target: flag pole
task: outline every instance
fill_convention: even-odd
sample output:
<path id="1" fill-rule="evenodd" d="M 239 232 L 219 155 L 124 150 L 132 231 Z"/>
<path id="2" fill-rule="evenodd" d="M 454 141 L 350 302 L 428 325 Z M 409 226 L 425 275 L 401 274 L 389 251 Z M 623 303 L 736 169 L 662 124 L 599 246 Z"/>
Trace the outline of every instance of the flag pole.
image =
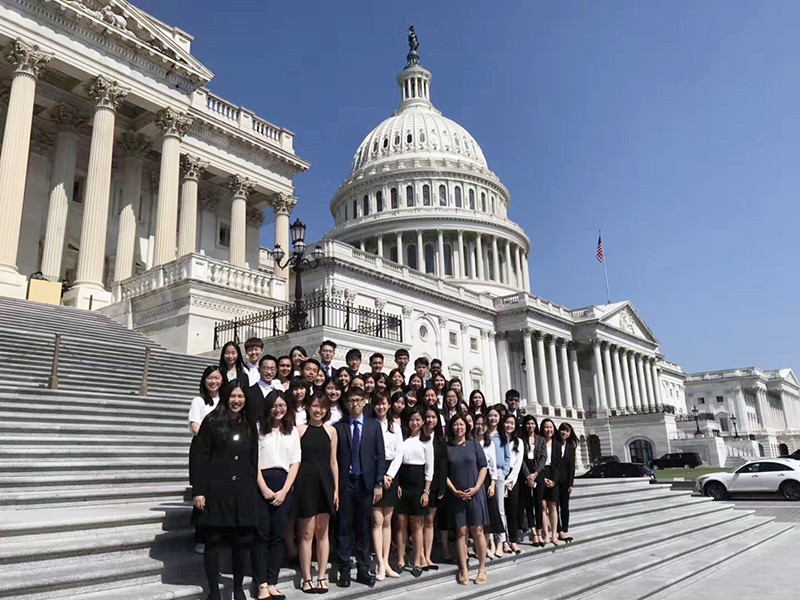
<path id="1" fill-rule="evenodd" d="M 602 261 L 604 272 L 607 296 L 607 304 L 611 304 L 610 296 L 609 283 L 608 279 L 606 263 L 605 250 L 603 250 L 603 259 Z M 602 236 L 601 230 L 599 230 L 599 240 Z"/>

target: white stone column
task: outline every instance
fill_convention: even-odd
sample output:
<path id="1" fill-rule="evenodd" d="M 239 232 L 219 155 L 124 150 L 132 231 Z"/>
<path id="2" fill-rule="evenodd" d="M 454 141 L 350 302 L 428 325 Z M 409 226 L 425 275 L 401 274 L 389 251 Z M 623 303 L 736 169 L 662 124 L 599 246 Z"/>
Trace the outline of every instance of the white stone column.
<path id="1" fill-rule="evenodd" d="M 246 263 L 246 240 L 247 218 L 247 198 L 254 188 L 255 184 L 246 177 L 232 175 L 229 181 L 229 188 L 232 192 L 231 215 L 231 237 L 229 251 L 229 263 L 235 266 L 244 267 Z"/>
<path id="2" fill-rule="evenodd" d="M 481 233 L 477 233 L 477 261 L 477 272 L 479 280 L 485 280 L 484 263 L 484 253 L 482 235 Z"/>
<path id="3" fill-rule="evenodd" d="M 539 405 L 535 374 L 536 366 L 534 363 L 533 346 L 532 339 L 533 331 L 527 327 L 522 330 L 524 352 L 526 367 L 525 371 L 528 390 L 528 396 L 527 400 L 530 405 L 534 407 L 535 413 L 539 413 Z"/>
<path id="4" fill-rule="evenodd" d="M 515 256 L 516 262 L 516 286 L 520 289 L 524 289 L 524 281 L 523 277 L 522 268 L 521 247 L 516 246 Z"/>
<path id="5" fill-rule="evenodd" d="M 638 381 L 643 407 L 650 407 L 650 399 L 648 398 L 646 382 L 644 372 L 643 355 L 637 353 L 636 360 L 636 366 L 638 378 Z"/>
<path id="6" fill-rule="evenodd" d="M 487 340 L 489 348 L 492 377 L 492 394 L 497 400 L 497 402 L 503 402 L 503 395 L 504 391 L 501 387 L 501 375 L 499 365 L 496 341 L 496 334 L 491 331 L 487 331 Z"/>
<path id="7" fill-rule="evenodd" d="M 502 279 L 500 271 L 500 265 L 498 247 L 497 237 L 493 235 L 492 240 L 492 263 L 494 272 L 494 276 L 493 280 L 499 283 Z"/>
<path id="8" fill-rule="evenodd" d="M 620 412 L 626 411 L 627 402 L 626 391 L 624 386 L 621 368 L 619 358 L 619 349 L 616 345 L 611 348 L 612 367 L 617 396 L 617 407 Z"/>
<path id="9" fill-rule="evenodd" d="M 642 397 L 638 379 L 636 363 L 636 354 L 632 351 L 628 351 L 628 361 L 630 370 L 629 379 L 633 394 L 633 402 L 636 410 L 641 410 L 646 404 Z"/>
<path id="10" fill-rule="evenodd" d="M 597 411 L 607 410 L 608 406 L 606 394 L 606 388 L 601 351 L 601 343 L 599 339 L 592 340 L 594 360 L 594 377 L 595 379 L 594 386 L 597 396 Z"/>
<path id="11" fill-rule="evenodd" d="M 497 402 L 494 381 L 496 377 L 496 371 L 492 371 L 492 364 L 491 360 L 492 353 L 488 341 L 490 331 L 485 328 L 480 330 L 482 348 L 481 349 L 481 368 L 485 375 L 485 389 L 486 393 L 485 397 L 489 400 L 490 404 Z M 487 358 L 489 364 L 487 365 Z"/>
<path id="12" fill-rule="evenodd" d="M 384 257 L 383 238 L 382 234 L 380 234 L 376 236 L 377 242 L 377 255 L 382 258 Z"/>
<path id="13" fill-rule="evenodd" d="M 549 387 L 545 353 L 544 336 L 542 332 L 536 331 L 534 335 L 536 342 L 537 373 L 539 380 L 541 396 L 541 405 L 545 407 L 550 407 Z"/>
<path id="14" fill-rule="evenodd" d="M 154 266 L 172 262 L 176 257 L 176 242 L 178 218 L 178 202 L 180 170 L 181 140 L 193 121 L 191 117 L 170 108 L 160 110 L 156 124 L 163 133 L 156 223 L 154 258 Z M 233 223 L 230 237 L 233 237 Z"/>
<path id="15" fill-rule="evenodd" d="M 660 375 L 660 371 L 657 366 L 656 366 L 655 359 L 651 362 L 651 366 L 653 381 L 653 386 L 655 394 L 655 401 L 657 406 L 663 406 L 663 400 L 662 395 Z"/>
<path id="16" fill-rule="evenodd" d="M 655 409 L 656 405 L 656 400 L 653 383 L 652 377 L 651 364 L 651 359 L 647 356 L 643 362 L 643 366 L 648 395 L 648 403 L 651 409 Z"/>
<path id="17" fill-rule="evenodd" d="M 399 230 L 396 234 L 397 259 L 397 264 L 404 265 L 404 260 L 403 235 Z"/>
<path id="18" fill-rule="evenodd" d="M 445 267 L 444 246 L 443 233 L 443 229 L 437 229 L 437 266 L 438 274 L 439 278 L 444 278 L 446 274 Z"/>
<path id="19" fill-rule="evenodd" d="M 18 39 L 7 46 L 4 53 L 9 63 L 15 67 L 10 90 L 0 160 L 0 296 L 9 296 L 22 298 L 26 297 L 26 277 L 18 273 L 17 258 L 23 208 L 37 77 L 53 56 L 41 51 L 38 45 L 30 45 Z"/>
<path id="20" fill-rule="evenodd" d="M 511 379 L 509 366 L 510 364 L 510 359 L 508 343 L 509 332 L 497 332 L 496 337 L 496 350 L 498 357 L 498 366 L 500 390 L 502 395 L 511 388 Z"/>
<path id="21" fill-rule="evenodd" d="M 290 245 L 290 215 L 299 200 L 291 195 L 277 193 L 269 197 L 268 204 L 272 208 L 275 215 L 274 240 L 275 246 L 279 245 L 287 255 L 291 252 Z M 279 268 L 277 264 L 275 266 L 275 274 L 281 277 L 288 279 L 289 275 L 288 267 Z M 289 285 L 284 286 L 286 293 L 287 301 L 289 297 Z"/>
<path id="22" fill-rule="evenodd" d="M 571 389 L 570 374 L 570 369 L 568 361 L 567 348 L 568 340 L 558 339 L 559 361 L 561 369 L 561 373 L 563 384 L 563 394 L 564 406 L 568 409 L 573 409 L 573 398 Z"/>
<path id="23" fill-rule="evenodd" d="M 184 155 L 182 159 L 182 174 L 180 219 L 178 243 L 178 256 L 181 257 L 197 252 L 196 240 L 199 181 L 209 164 L 191 155 Z"/>
<path id="24" fill-rule="evenodd" d="M 426 273 L 425 257 L 424 248 L 423 232 L 421 230 L 417 230 L 416 234 L 417 238 L 417 256 L 418 270 L 423 273 Z"/>
<path id="25" fill-rule="evenodd" d="M 602 347 L 604 366 L 604 376 L 606 383 L 608 408 L 616 411 L 617 407 L 616 397 L 610 352 L 610 345 L 606 342 Z"/>
<path id="26" fill-rule="evenodd" d="M 513 272 L 511 250 L 511 246 L 510 242 L 506 238 L 505 243 L 505 249 L 506 267 L 505 271 L 506 277 L 505 283 L 510 286 L 513 285 Z"/>
<path id="27" fill-rule="evenodd" d="M 628 351 L 620 347 L 621 359 L 623 385 L 626 402 L 626 408 L 629 413 L 633 413 L 636 406 L 633 395 L 630 375 L 628 355 Z"/>
<path id="28" fill-rule="evenodd" d="M 529 270 L 529 266 L 528 261 L 527 254 L 523 254 L 523 270 L 524 288 L 526 292 L 531 293 L 530 277 Z"/>
<path id="29" fill-rule="evenodd" d="M 47 277 L 56 279 L 61 276 L 69 204 L 72 200 L 77 156 L 78 129 L 85 124 L 86 119 L 76 108 L 66 105 L 58 105 L 53 111 L 51 119 L 59 128 L 56 140 L 52 172 L 48 213 L 41 266 L 41 272 Z"/>
<path id="30" fill-rule="evenodd" d="M 120 144 L 126 153 L 123 162 L 123 200 L 119 218 L 115 264 L 114 281 L 122 281 L 132 276 L 135 256 L 136 235 L 141 193 L 144 156 L 151 148 L 151 141 L 143 135 L 125 131 L 120 138 Z"/>
<path id="31" fill-rule="evenodd" d="M 458 261 L 458 272 L 457 277 L 462 279 L 466 279 L 467 264 L 463 234 L 463 230 L 458 230 L 457 234 L 458 236 L 458 252 L 459 256 Z"/>
<path id="32" fill-rule="evenodd" d="M 477 275 L 476 256 L 476 245 L 472 242 L 468 242 L 469 252 L 469 277 L 472 279 L 476 279 Z"/>
<path id="33" fill-rule="evenodd" d="M 90 86 L 90 93 L 95 102 L 91 143 L 85 193 L 76 282 L 65 296 L 69 303 L 81 308 L 99 308 L 111 302 L 111 295 L 105 291 L 103 283 L 103 272 L 106 253 L 106 238 L 109 215 L 109 204 L 116 111 L 129 92 L 119 87 L 116 82 L 99 75 Z"/>
<path id="34" fill-rule="evenodd" d="M 548 351 L 550 367 L 550 378 L 552 382 L 552 405 L 558 409 L 562 406 L 560 385 L 559 378 L 559 373 L 557 359 L 556 344 L 556 340 L 554 336 L 549 336 L 547 341 L 548 343 Z"/>
<path id="35" fill-rule="evenodd" d="M 569 354 L 571 373 L 571 378 L 572 382 L 575 408 L 580 411 L 584 410 L 582 395 L 582 390 L 580 378 L 580 372 L 577 355 L 577 343 L 573 342 L 570 342 L 569 347 Z"/>

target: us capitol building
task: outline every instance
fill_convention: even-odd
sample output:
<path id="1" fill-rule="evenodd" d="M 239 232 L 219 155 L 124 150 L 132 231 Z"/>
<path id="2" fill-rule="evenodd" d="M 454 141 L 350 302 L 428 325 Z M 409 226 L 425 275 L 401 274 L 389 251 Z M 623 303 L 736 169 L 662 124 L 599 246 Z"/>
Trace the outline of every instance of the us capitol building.
<path id="1" fill-rule="evenodd" d="M 571 422 L 582 439 L 582 461 L 609 455 L 641 462 L 670 451 L 697 451 L 711 464 L 797 448 L 800 441 L 800 388 L 790 369 L 688 375 L 659 352 L 659 341 L 629 301 L 570 309 L 533 295 L 527 260 L 533 244 L 522 228 L 509 218 L 512 196 L 489 165 L 480 146 L 465 128 L 442 115 L 431 103 L 432 74 L 420 64 L 416 35 L 410 31 L 407 64 L 397 77 L 400 94 L 397 110 L 368 134 L 353 156 L 351 171 L 329 203 L 335 225 L 318 244 L 302 275 L 302 317 L 293 303 L 297 275 L 283 259 L 299 240 L 289 226 L 295 204 L 293 177 L 310 167 L 294 151 L 294 133 L 208 90 L 213 74 L 191 54 L 192 35 L 163 23 L 123 0 L 10 0 L 0 5 L 0 114 L 4 125 L 0 168 L 0 295 L 24 298 L 55 291 L 55 302 L 103 312 L 175 351 L 213 355 L 224 340 L 260 335 L 275 355 L 298 343 L 314 351 L 322 339 L 335 339 L 340 364 L 349 348 L 385 353 L 389 369 L 396 348 L 406 348 L 412 357 L 441 358 L 446 376 L 461 378 L 466 390 L 482 389 L 490 403 L 501 402 L 507 388 L 520 390 L 527 413 Z M 269 219 L 280 254 L 259 247 L 258 236 Z M 699 393 L 686 390 L 715 384 L 713 411 L 698 403 Z M 739 418 L 735 436 L 730 435 L 730 416 Z"/>

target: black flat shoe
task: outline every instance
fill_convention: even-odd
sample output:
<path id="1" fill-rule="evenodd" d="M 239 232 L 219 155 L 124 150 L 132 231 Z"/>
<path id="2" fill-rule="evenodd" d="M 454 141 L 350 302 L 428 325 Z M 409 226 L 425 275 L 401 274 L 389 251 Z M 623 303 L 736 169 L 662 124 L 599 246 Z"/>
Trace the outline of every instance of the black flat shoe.
<path id="1" fill-rule="evenodd" d="M 241 587 L 233 590 L 233 600 L 247 600 L 247 596 Z"/>
<path id="2" fill-rule="evenodd" d="M 423 569 L 425 570 L 437 571 L 439 570 L 439 566 L 435 564 L 431 564 L 433 565 L 428 565 L 428 566 Z"/>
<path id="3" fill-rule="evenodd" d="M 423 573 L 423 569 L 420 567 L 413 567 L 411 571 L 412 576 L 416 578 L 420 577 Z"/>
<path id="4" fill-rule="evenodd" d="M 341 574 L 337 581 L 337 586 L 341 588 L 349 588 L 351 584 L 351 576 L 348 574 Z"/>
<path id="5" fill-rule="evenodd" d="M 374 587 L 376 581 L 374 576 L 368 573 L 359 573 L 356 578 L 356 581 L 371 588 Z"/>

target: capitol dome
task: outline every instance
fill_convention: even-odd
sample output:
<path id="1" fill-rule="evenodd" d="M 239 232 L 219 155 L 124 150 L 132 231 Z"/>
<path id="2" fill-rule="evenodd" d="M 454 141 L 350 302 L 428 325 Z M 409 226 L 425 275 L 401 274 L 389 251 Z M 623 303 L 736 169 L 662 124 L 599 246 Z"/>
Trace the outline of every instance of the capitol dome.
<path id="1" fill-rule="evenodd" d="M 507 217 L 511 194 L 489 168 L 481 147 L 464 127 L 442 115 L 430 101 L 432 74 L 420 65 L 413 28 L 408 36 L 411 49 L 405 69 L 396 77 L 401 93 L 399 108 L 365 137 L 354 155 L 349 176 L 342 184 L 330 204 L 335 226 L 326 236 L 355 246 L 362 251 L 481 293 L 505 296 L 514 291 L 529 290 L 527 255 L 530 250 L 530 242 L 521 227 Z"/>

